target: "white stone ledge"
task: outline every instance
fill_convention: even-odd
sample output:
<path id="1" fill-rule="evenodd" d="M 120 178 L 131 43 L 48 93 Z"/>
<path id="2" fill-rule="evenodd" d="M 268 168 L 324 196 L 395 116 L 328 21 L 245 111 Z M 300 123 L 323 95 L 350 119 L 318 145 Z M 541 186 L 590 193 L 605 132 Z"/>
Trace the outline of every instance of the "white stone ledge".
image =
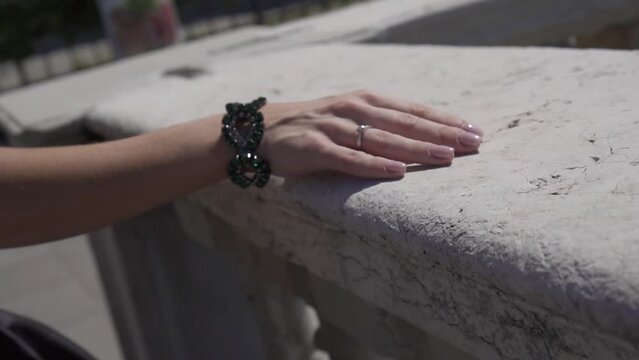
<path id="1" fill-rule="evenodd" d="M 187 199 L 185 219 L 201 210 L 228 221 L 255 243 L 306 267 L 309 271 L 332 282 L 480 358 L 534 359 L 547 358 L 633 359 L 639 356 L 639 148 L 635 146 L 639 131 L 639 52 L 558 50 L 531 48 L 477 48 L 333 45 L 307 48 L 213 65 L 209 76 L 190 81 L 164 78 L 106 101 L 89 112 L 86 125 L 109 139 L 133 135 L 221 111 L 225 102 L 247 100 L 262 94 L 272 101 L 304 99 L 360 88 L 367 88 L 433 105 L 458 113 L 487 131 L 481 154 L 457 158 L 453 167 L 435 169 L 413 168 L 402 181 L 374 182 L 335 176 L 278 181 L 261 191 L 242 191 L 229 184 L 218 184 Z M 211 241 L 205 230 L 198 237 Z"/>
<path id="2" fill-rule="evenodd" d="M 474 45 L 528 45 L 560 42 L 570 35 L 592 33 L 606 26 L 621 24 L 639 19 L 639 2 L 632 0 L 528 0 L 377 0 L 356 4 L 339 10 L 274 27 L 250 27 L 175 46 L 24 88 L 0 96 L 0 130 L 16 145 L 34 146 L 50 143 L 70 143 L 83 141 L 81 128 L 73 123 L 80 121 L 85 110 L 105 98 L 156 77 L 173 67 L 188 66 L 244 55 L 254 56 L 311 44 L 361 42 L 451 44 Z"/>

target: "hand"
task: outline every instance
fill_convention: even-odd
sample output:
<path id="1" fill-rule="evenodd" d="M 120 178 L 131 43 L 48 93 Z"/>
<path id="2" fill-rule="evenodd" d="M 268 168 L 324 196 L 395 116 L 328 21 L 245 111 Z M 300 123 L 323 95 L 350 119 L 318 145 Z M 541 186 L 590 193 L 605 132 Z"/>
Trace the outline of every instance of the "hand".
<path id="1" fill-rule="evenodd" d="M 221 136 L 222 114 L 208 117 L 121 140 L 87 145 L 30 149 L 0 148 L 0 199 L 0 247 L 21 246 L 62 238 L 96 229 L 127 218 L 180 197 L 226 177 L 228 161 L 236 154 Z M 403 177 L 406 163 L 445 165 L 451 163 L 455 153 L 476 152 L 481 142 L 482 131 L 457 118 L 428 107 L 363 91 L 305 102 L 266 105 L 263 109 L 266 129 L 258 151 L 270 164 L 274 174 L 284 176 L 298 176 L 325 170 L 332 170 L 360 177 L 384 179 Z M 361 149 L 357 149 L 357 126 L 362 124 L 374 126 L 365 132 Z"/>
<path id="2" fill-rule="evenodd" d="M 483 132 L 478 128 L 454 116 L 429 107 L 365 91 L 350 93 L 306 102 L 269 104 L 263 110 L 266 130 L 258 152 L 270 163 L 274 174 L 286 177 L 304 175 L 324 170 L 331 170 L 359 177 L 381 179 L 402 177 L 406 170 L 406 163 L 416 163 L 430 165 L 448 165 L 453 161 L 455 154 L 476 152 L 481 144 Z M 364 134 L 361 149 L 357 149 L 358 125 L 372 125 Z"/>

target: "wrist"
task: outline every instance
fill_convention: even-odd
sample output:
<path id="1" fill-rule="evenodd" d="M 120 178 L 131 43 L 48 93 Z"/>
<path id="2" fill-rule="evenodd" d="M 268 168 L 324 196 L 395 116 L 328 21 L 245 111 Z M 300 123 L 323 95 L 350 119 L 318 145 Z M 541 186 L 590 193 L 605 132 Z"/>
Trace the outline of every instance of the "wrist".
<path id="1" fill-rule="evenodd" d="M 216 115 L 207 119 L 206 129 L 209 131 L 209 135 L 213 140 L 208 156 L 210 160 L 211 168 L 211 175 L 212 181 L 219 181 L 223 179 L 228 178 L 227 165 L 235 156 L 235 150 L 224 140 L 221 129 L 221 121 L 224 115 Z"/>
<path id="2" fill-rule="evenodd" d="M 224 179 L 228 177 L 226 167 L 228 163 L 234 156 L 234 150 L 223 140 L 220 123 L 223 115 L 217 114 L 188 123 L 190 137 L 186 135 L 185 139 L 190 139 L 185 146 L 189 147 L 189 151 L 195 158 L 199 159 L 199 166 L 203 171 L 207 183 L 213 183 Z"/>

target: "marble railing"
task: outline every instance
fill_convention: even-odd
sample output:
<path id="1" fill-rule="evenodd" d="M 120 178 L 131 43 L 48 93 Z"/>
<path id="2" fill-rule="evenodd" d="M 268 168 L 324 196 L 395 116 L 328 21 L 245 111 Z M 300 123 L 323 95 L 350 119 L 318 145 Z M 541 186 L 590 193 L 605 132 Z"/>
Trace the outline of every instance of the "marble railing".
<path id="1" fill-rule="evenodd" d="M 411 167 L 404 180 L 386 182 L 366 181 L 336 175 L 295 179 L 274 179 L 266 189 L 244 191 L 227 183 L 217 184 L 176 203 L 174 214 L 185 235 L 238 258 L 247 280 L 251 303 L 266 336 L 261 340 L 274 358 L 300 358 L 301 354 L 312 354 L 316 346 L 332 352 L 334 358 L 377 358 L 383 356 L 399 359 L 444 358 L 465 359 L 633 359 L 639 357 L 639 151 L 635 144 L 639 126 L 639 52 L 521 48 L 464 48 L 421 46 L 326 45 L 299 49 L 212 65 L 207 75 L 193 80 L 162 79 L 103 102 L 86 115 L 86 126 L 108 139 L 134 135 L 222 110 L 224 102 L 264 95 L 271 101 L 304 99 L 361 88 L 407 98 L 458 113 L 487 130 L 480 154 L 457 158 L 449 168 Z M 314 343 L 307 314 L 301 304 L 313 306 L 322 324 Z M 268 68 L 246 75 L 246 69 Z"/>

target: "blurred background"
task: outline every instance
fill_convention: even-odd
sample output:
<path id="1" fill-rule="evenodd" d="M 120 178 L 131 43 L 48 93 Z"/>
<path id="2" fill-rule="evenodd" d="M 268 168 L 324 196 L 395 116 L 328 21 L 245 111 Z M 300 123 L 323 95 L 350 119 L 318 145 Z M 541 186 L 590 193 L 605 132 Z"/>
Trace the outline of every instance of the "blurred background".
<path id="1" fill-rule="evenodd" d="M 251 24 L 272 25 L 316 14 L 365 0 L 1 0 L 0 5 L 0 92 L 114 61 L 118 59 L 183 41 L 187 41 Z M 570 36 L 548 43 L 529 44 L 571 47 L 588 47 L 629 49 L 638 47 L 636 24 L 615 24 L 597 32 Z"/>
<path id="2" fill-rule="evenodd" d="M 120 58 L 155 49 L 182 41 L 186 41 L 252 24 L 273 25 L 337 8 L 362 0 L 3 0 L 0 4 L 0 92 L 114 61 Z"/>

